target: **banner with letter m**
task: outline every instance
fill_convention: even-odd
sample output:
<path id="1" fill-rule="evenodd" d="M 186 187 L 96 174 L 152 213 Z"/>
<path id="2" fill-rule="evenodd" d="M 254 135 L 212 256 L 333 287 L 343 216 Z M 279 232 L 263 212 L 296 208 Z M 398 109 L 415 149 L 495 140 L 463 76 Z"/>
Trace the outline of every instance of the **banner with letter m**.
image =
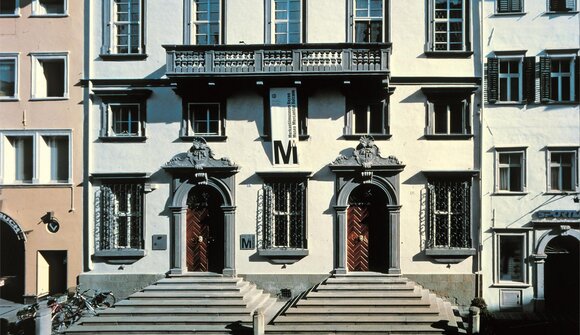
<path id="1" fill-rule="evenodd" d="M 270 95 L 271 130 L 272 150 L 272 161 L 273 165 L 298 165 L 298 144 L 299 140 L 297 92 L 295 88 L 270 88 Z"/>

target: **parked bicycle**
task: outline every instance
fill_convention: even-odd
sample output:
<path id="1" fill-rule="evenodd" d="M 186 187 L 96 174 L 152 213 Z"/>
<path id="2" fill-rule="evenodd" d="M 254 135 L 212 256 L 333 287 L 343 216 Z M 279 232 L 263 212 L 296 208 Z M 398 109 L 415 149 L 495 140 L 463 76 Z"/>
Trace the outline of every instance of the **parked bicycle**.
<path id="1" fill-rule="evenodd" d="M 69 305 L 71 305 L 75 312 L 79 317 L 88 314 L 95 315 L 98 310 L 107 308 L 113 306 L 116 301 L 115 297 L 111 291 L 104 291 L 94 290 L 94 295 L 92 296 L 87 295 L 87 292 L 91 290 L 89 289 L 79 293 L 79 288 L 77 287 L 76 291 L 69 299 Z"/>

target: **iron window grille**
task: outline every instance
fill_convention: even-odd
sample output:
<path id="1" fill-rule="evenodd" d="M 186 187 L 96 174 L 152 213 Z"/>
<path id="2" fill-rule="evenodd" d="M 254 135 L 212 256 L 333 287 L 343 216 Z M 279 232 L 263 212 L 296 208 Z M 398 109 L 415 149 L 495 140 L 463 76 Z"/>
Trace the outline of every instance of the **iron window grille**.
<path id="1" fill-rule="evenodd" d="M 306 220 L 305 203 L 306 181 L 301 182 L 276 182 L 265 184 L 260 194 L 262 214 L 261 222 L 262 238 L 260 245 L 261 249 L 291 248 L 298 249 L 307 249 L 305 234 Z"/>
<path id="2" fill-rule="evenodd" d="M 143 249 L 143 184 L 131 183 L 125 184 L 104 184 L 97 189 L 95 195 L 95 250 L 104 250 L 126 248 Z"/>
<path id="3" fill-rule="evenodd" d="M 435 180 L 429 182 L 428 186 L 429 208 L 429 231 L 427 245 L 428 248 L 471 248 L 470 225 L 470 182 L 466 181 Z"/>

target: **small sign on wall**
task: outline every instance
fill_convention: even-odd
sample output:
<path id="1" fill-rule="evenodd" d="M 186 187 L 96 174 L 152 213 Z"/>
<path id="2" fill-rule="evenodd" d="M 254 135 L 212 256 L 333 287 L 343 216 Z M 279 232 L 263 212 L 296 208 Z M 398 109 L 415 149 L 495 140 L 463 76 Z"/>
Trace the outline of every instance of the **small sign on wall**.
<path id="1" fill-rule="evenodd" d="M 253 234 L 241 234 L 240 237 L 240 250 L 251 250 L 255 249 L 255 235 Z"/>

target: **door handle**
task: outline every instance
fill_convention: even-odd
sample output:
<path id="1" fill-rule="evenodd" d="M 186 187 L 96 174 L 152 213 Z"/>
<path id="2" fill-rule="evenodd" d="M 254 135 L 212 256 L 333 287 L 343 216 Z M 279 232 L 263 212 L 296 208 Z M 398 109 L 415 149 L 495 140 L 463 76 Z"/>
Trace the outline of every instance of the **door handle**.
<path id="1" fill-rule="evenodd" d="M 197 241 L 200 243 L 204 241 L 202 240 L 204 240 L 202 235 L 198 236 Z"/>
<path id="2" fill-rule="evenodd" d="M 358 238 L 359 241 L 361 242 L 365 241 L 365 239 L 364 235 L 359 235 Z"/>

